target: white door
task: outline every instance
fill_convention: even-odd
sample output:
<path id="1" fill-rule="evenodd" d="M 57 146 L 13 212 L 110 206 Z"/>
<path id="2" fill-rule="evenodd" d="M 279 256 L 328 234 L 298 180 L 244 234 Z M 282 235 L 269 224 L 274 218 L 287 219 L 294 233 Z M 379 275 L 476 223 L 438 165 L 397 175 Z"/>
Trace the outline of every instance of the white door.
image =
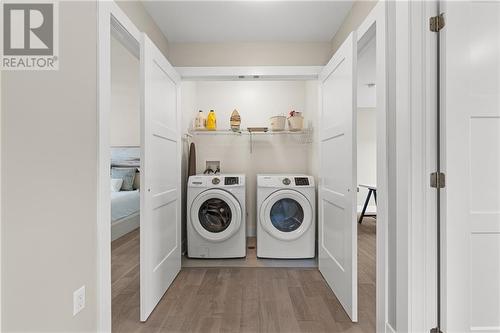
<path id="1" fill-rule="evenodd" d="M 161 53 L 144 33 L 141 48 L 141 61 L 142 99 L 141 120 L 142 136 L 141 173 L 140 252 L 140 303 L 141 321 L 145 321 L 151 313 L 180 270 L 181 262 L 180 231 L 180 140 L 177 107 L 177 85 L 179 78 L 172 67 Z"/>
<path id="2" fill-rule="evenodd" d="M 445 26 L 441 33 L 442 62 L 443 130 L 442 157 L 443 169 L 447 177 L 442 206 L 444 228 L 443 247 L 443 332 L 500 332 L 500 3 L 496 1 L 487 2 L 477 1 L 455 2 L 445 2 Z"/>
<path id="3" fill-rule="evenodd" d="M 357 198 L 356 167 L 356 76 L 357 40 L 354 31 L 349 36 L 329 62 L 320 77 L 322 84 L 322 108 L 320 122 L 320 135 L 319 230 L 319 269 L 325 279 L 334 292 L 352 321 L 357 321 L 357 240 L 356 203 Z"/>

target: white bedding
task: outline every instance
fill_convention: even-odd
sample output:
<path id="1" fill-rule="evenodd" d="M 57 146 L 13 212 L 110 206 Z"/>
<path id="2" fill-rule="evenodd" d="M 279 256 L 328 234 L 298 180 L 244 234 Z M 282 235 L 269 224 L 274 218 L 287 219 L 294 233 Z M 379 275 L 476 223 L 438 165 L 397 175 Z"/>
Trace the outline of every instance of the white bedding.
<path id="1" fill-rule="evenodd" d="M 132 215 L 140 211 L 140 194 L 138 189 L 133 191 L 129 191 L 111 192 L 111 218 L 112 222 L 114 222 L 125 217 Z"/>

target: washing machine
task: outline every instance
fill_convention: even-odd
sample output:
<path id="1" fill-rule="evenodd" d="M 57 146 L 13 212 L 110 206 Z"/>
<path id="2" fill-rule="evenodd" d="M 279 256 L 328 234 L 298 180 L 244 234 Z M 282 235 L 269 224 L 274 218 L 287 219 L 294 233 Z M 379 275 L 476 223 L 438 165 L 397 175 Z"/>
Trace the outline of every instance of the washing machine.
<path id="1" fill-rule="evenodd" d="M 193 258 L 241 258 L 246 256 L 245 195 L 245 175 L 239 175 L 219 174 L 217 175 L 200 175 L 190 176 L 188 180 L 187 203 L 187 237 L 188 257 Z"/>
<path id="2" fill-rule="evenodd" d="M 292 259 L 309 258 L 315 258 L 315 184 L 313 176 L 301 175 L 257 175 L 257 208 L 258 212 L 257 233 L 257 257 L 262 258 Z"/>

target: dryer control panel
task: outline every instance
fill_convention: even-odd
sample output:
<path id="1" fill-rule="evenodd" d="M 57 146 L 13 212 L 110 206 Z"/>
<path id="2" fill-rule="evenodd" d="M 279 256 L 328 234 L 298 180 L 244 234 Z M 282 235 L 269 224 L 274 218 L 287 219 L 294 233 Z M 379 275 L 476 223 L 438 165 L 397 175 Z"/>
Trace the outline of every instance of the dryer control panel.
<path id="1" fill-rule="evenodd" d="M 257 175 L 257 182 L 258 187 L 273 187 L 277 188 L 298 187 L 314 187 L 314 177 L 306 175 Z"/>

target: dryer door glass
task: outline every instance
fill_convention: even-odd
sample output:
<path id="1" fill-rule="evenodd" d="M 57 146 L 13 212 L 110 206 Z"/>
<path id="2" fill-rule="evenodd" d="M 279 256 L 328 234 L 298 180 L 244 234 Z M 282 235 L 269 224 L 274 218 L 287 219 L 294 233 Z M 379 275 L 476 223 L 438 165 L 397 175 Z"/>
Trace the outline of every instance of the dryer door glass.
<path id="1" fill-rule="evenodd" d="M 292 232 L 300 227 L 304 220 L 304 212 L 302 206 L 296 201 L 292 199 L 288 198 L 284 198 L 279 200 L 274 203 L 270 211 L 270 219 L 272 223 L 275 228 L 282 232 Z"/>
<path id="2" fill-rule="evenodd" d="M 232 215 L 231 210 L 228 204 L 223 200 L 216 198 L 210 198 L 203 203 L 199 209 L 198 216 L 201 225 L 208 231 L 214 233 L 218 233 L 223 231 L 228 228 L 230 224 L 232 219 Z"/>

